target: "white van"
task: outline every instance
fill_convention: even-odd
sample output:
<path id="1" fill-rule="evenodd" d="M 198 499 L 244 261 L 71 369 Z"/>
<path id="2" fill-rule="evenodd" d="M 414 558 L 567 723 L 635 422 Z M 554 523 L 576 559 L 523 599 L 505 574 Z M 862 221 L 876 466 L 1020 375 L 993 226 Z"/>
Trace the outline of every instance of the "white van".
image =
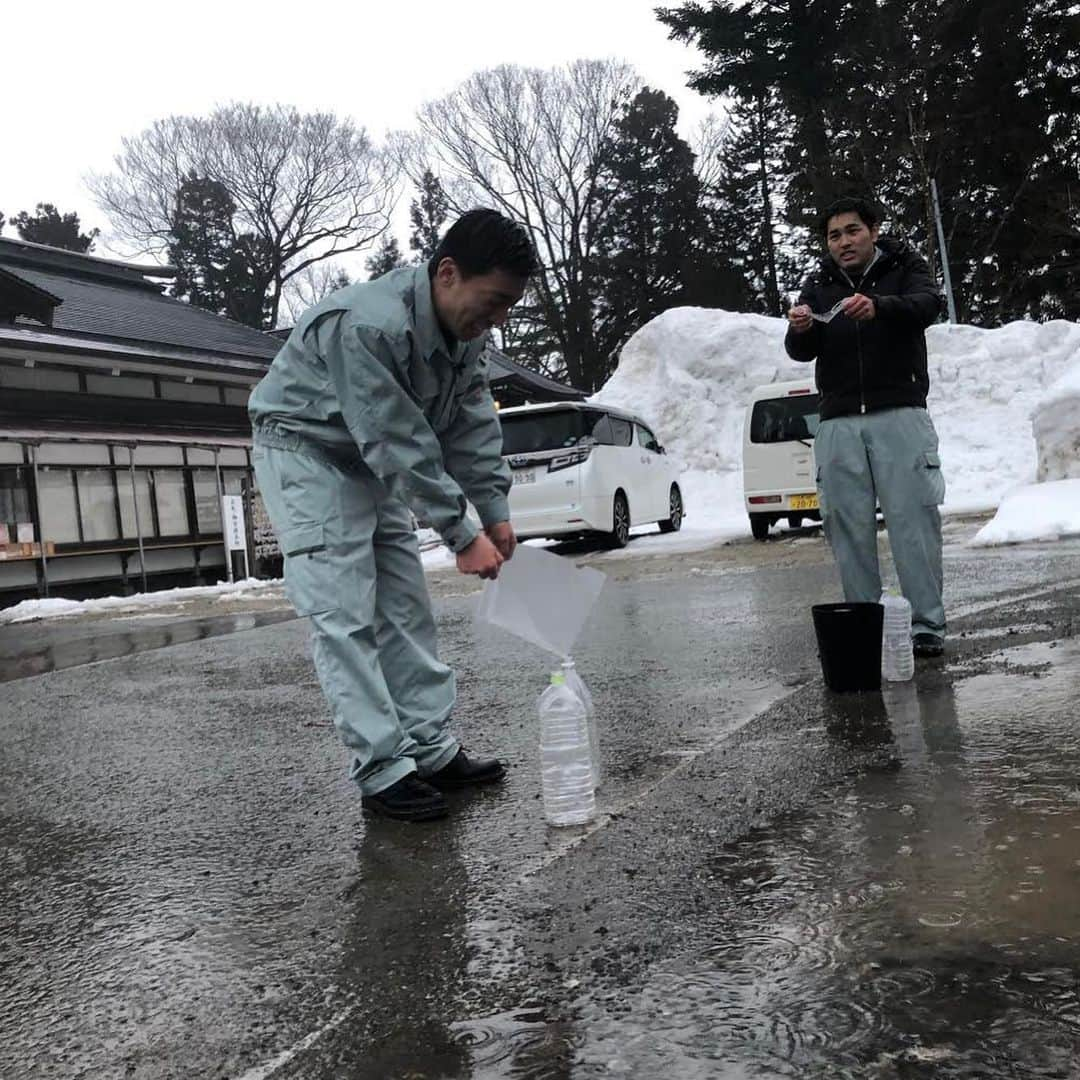
<path id="1" fill-rule="evenodd" d="M 678 472 L 647 424 L 635 414 L 603 405 L 571 402 L 519 406 L 499 411 L 503 434 L 503 455 L 512 469 L 513 484 L 510 493 L 511 519 L 518 538 L 559 538 L 601 532 L 610 546 L 623 548 L 629 541 L 631 526 L 657 522 L 662 533 L 680 529 L 685 512 Z"/>
<path id="2" fill-rule="evenodd" d="M 805 518 L 820 520 L 813 442 L 819 423 L 819 397 L 812 379 L 759 386 L 753 393 L 745 415 L 743 451 L 744 497 L 754 539 L 764 540 L 772 524 L 786 517 L 792 527 L 799 527 Z"/>

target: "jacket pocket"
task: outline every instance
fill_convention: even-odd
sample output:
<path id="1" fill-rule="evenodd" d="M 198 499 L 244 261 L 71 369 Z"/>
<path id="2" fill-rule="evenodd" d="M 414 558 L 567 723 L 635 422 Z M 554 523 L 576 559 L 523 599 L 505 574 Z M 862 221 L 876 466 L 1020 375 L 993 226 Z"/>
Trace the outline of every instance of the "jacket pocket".
<path id="1" fill-rule="evenodd" d="M 928 451 L 920 456 L 918 464 L 918 470 L 922 475 L 924 489 L 922 503 L 927 506 L 935 506 L 943 504 L 945 496 L 946 485 L 939 454 L 933 451 Z"/>
<path id="2" fill-rule="evenodd" d="M 281 537 L 281 546 L 285 559 L 285 590 L 298 615 L 307 616 L 337 609 L 340 604 L 322 524 L 308 523 L 285 530 Z"/>

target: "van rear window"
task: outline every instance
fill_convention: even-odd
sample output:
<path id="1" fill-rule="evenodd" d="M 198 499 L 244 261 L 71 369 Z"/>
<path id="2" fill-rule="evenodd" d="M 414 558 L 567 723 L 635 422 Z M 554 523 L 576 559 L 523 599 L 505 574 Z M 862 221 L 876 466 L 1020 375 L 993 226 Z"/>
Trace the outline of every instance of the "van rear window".
<path id="1" fill-rule="evenodd" d="M 808 394 L 781 398 L 760 400 L 754 404 L 751 415 L 750 428 L 750 442 L 755 443 L 777 443 L 800 439 L 809 440 L 815 437 L 819 423 L 819 398 L 817 394 Z"/>
<path id="2" fill-rule="evenodd" d="M 578 410 L 566 409 L 508 416 L 504 414 L 500 418 L 503 436 L 503 455 L 510 455 L 568 448 L 576 445 L 581 437 L 586 433 L 582 415 Z"/>

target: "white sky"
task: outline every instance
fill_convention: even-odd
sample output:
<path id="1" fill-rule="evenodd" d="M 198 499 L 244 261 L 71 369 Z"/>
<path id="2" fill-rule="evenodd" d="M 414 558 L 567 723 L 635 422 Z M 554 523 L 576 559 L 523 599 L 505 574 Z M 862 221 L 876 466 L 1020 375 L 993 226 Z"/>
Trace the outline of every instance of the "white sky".
<path id="1" fill-rule="evenodd" d="M 685 136 L 714 106 L 685 87 L 685 72 L 701 65 L 697 51 L 667 40 L 667 30 L 652 13 L 662 0 L 541 0 L 526 7 L 508 0 L 411 0 L 287 3 L 276 0 L 192 0 L 179 6 L 117 0 L 59 0 L 44 8 L 24 1 L 4 8 L 2 65 L 13 108 L 7 110 L 0 173 L 0 209 L 9 218 L 43 200 L 79 213 L 83 226 L 110 229 L 82 182 L 88 171 L 108 172 L 123 137 L 137 134 L 156 119 L 171 114 L 199 115 L 226 101 L 282 102 L 307 110 L 328 109 L 354 118 L 379 140 L 387 130 L 411 127 L 418 105 L 448 92 L 475 71 L 505 63 L 549 67 L 577 59 L 614 57 L 631 63 L 646 83 L 671 95 L 680 106 L 680 129 Z M 107 237 L 99 240 L 94 253 L 108 254 Z"/>

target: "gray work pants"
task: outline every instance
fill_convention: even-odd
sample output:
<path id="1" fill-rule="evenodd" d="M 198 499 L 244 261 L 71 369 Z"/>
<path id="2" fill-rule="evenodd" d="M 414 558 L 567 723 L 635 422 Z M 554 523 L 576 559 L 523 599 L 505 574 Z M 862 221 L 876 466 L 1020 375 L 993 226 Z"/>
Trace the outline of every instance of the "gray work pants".
<path id="1" fill-rule="evenodd" d="M 377 793 L 414 771 L 427 776 L 449 762 L 460 748 L 446 726 L 456 698 L 454 672 L 437 658 L 435 624 L 409 508 L 393 498 L 363 465 L 339 466 L 315 452 L 256 443 L 252 456 L 261 494 L 284 555 L 286 593 L 299 615 L 310 617 L 315 667 L 338 732 L 353 757 L 351 775 L 366 796 Z"/>
<path id="2" fill-rule="evenodd" d="M 928 632 L 942 638 L 945 633 L 940 506 L 944 499 L 945 483 L 938 452 L 938 438 L 926 409 L 903 407 L 829 419 L 821 423 L 815 437 L 817 483 L 825 533 L 835 556 L 847 602 L 878 602 L 882 589 L 878 557 L 875 503 L 880 506 L 886 522 L 894 562 L 901 590 L 912 606 L 912 633 Z"/>

